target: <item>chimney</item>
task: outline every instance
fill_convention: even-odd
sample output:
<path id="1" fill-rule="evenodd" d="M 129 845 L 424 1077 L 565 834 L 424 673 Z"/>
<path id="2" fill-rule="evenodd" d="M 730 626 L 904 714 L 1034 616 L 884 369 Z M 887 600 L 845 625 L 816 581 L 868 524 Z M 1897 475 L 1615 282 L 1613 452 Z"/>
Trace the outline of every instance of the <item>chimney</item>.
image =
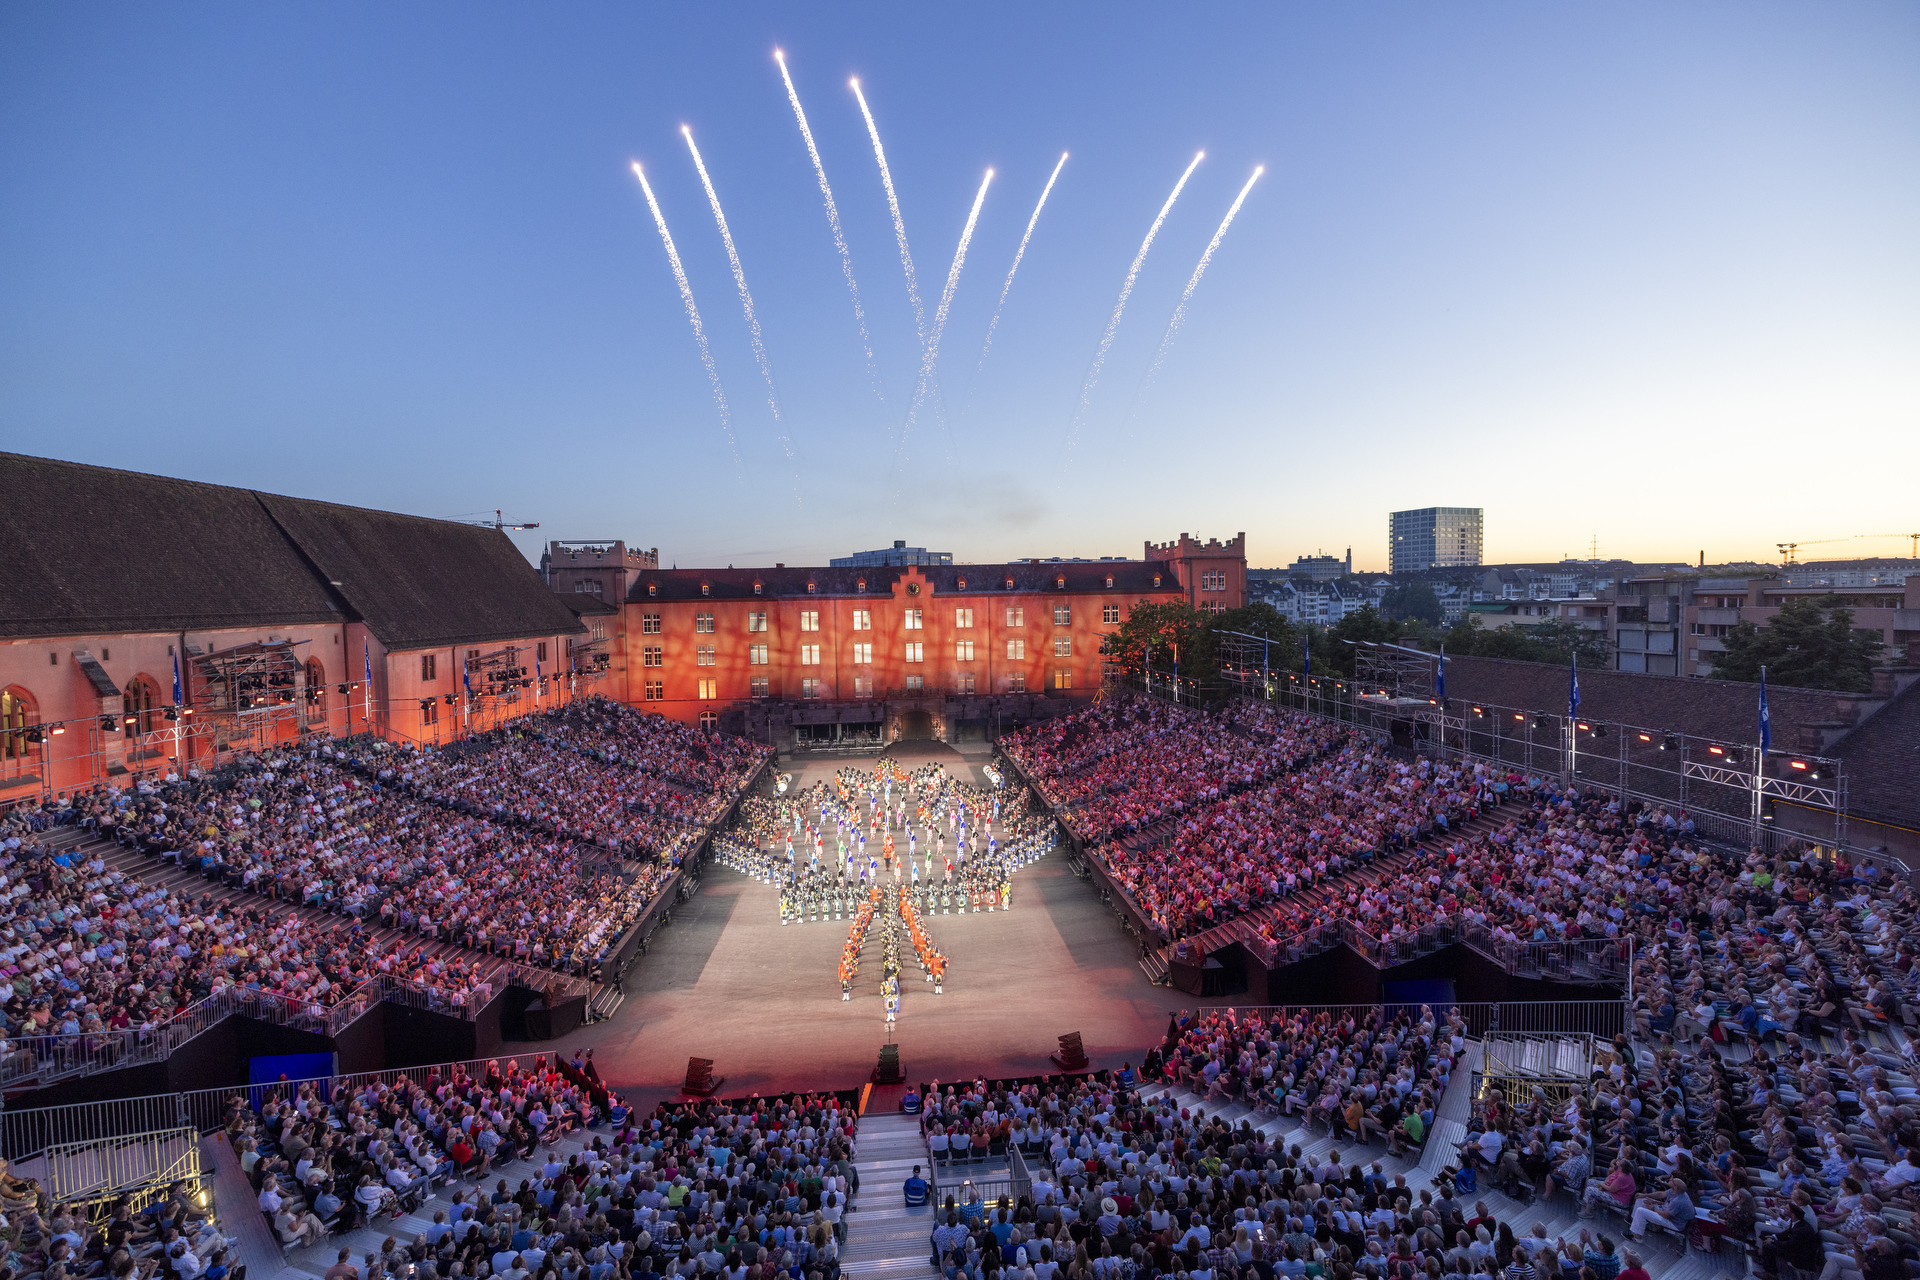
<path id="1" fill-rule="evenodd" d="M 1702 549 L 1699 553 L 1699 567 L 1704 568 L 1704 550 Z"/>

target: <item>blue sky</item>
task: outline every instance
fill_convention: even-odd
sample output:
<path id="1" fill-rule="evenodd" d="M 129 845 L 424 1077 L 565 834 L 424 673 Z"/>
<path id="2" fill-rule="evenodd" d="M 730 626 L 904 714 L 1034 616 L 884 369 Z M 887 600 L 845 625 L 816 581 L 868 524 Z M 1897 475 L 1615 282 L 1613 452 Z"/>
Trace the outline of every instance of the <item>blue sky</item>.
<path id="1" fill-rule="evenodd" d="M 1527 4 L 802 6 L 208 5 L 8 5 L 0 19 L 0 444 L 31 452 L 440 516 L 502 507 L 554 537 L 624 537 L 680 564 L 808 562 L 902 538 L 969 558 L 1140 553 L 1142 539 L 1247 531 L 1255 565 L 1353 545 L 1358 566 L 1383 567 L 1387 511 L 1426 504 L 1485 506 L 1489 560 L 1606 553 L 1654 558 L 1770 557 L 1775 542 L 1906 530 L 1920 433 L 1920 9 L 1910 4 Z M 859 75 L 886 145 L 929 320 L 983 170 L 996 169 L 952 307 L 928 408 L 900 442 L 921 355 L 876 164 L 847 80 Z M 728 216 L 759 315 L 794 458 L 782 452 L 722 245 L 680 134 L 692 127 Z M 815 181 L 771 53 L 784 48 L 836 196 L 875 344 L 876 395 Z M 646 165 L 706 323 L 742 457 L 731 456 L 660 240 L 628 164 Z M 1153 246 L 1070 446 L 1075 404 L 1130 261 L 1180 171 L 1207 151 Z M 1267 168 L 1222 244 L 1155 379 L 1143 378 L 1198 257 L 1254 164 Z M 1072 152 L 1032 239 L 984 366 L 981 339 L 1034 202 L 1061 150 Z M 1904 543 L 1864 540 L 1826 551 L 1895 554 Z"/>

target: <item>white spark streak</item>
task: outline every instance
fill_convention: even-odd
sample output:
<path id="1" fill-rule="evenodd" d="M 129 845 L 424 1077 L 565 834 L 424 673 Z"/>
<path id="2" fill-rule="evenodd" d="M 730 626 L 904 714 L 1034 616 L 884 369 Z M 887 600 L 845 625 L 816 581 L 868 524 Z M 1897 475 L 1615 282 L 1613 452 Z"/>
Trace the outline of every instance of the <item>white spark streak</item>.
<path id="1" fill-rule="evenodd" d="M 767 387 L 769 407 L 776 424 L 776 432 L 787 458 L 791 461 L 794 455 L 786 434 L 770 365 L 753 301 L 729 227 L 709 174 L 689 127 L 683 126 L 682 131 L 708 198 L 729 259 L 747 323 L 751 347 Z"/>
<path id="2" fill-rule="evenodd" d="M 1183 320 L 1190 301 L 1207 267 L 1254 184 L 1264 172 L 1264 166 L 1257 165 L 1223 219 L 1200 259 L 1183 292 L 1142 385 L 1149 384 L 1157 372 L 1175 335 Z"/>
<path id="3" fill-rule="evenodd" d="M 849 290 L 872 386 L 876 396 L 884 402 L 866 318 L 851 263 L 849 248 L 845 240 L 836 204 L 809 123 L 802 107 L 782 53 L 776 50 L 775 57 L 780 68 L 788 96 L 817 177 L 835 245 L 841 260 L 844 274 Z"/>
<path id="4" fill-rule="evenodd" d="M 1069 426 L 1067 448 L 1072 450 L 1080 416 L 1089 405 L 1090 394 L 1114 339 L 1123 313 L 1143 262 L 1157 234 L 1191 174 L 1204 157 L 1204 151 L 1199 151 L 1183 173 L 1153 222 L 1124 280 L 1117 302 L 1087 374 Z"/>
<path id="5" fill-rule="evenodd" d="M 909 299 L 915 314 L 917 337 L 924 353 L 927 338 L 924 313 L 903 221 L 890 171 L 873 116 L 861 91 L 858 80 L 854 79 L 850 83 L 860 107 L 871 138 L 889 207 L 905 275 Z"/>
<path id="6" fill-rule="evenodd" d="M 723 431 L 729 450 L 738 466 L 741 462 L 741 456 L 734 438 L 730 411 L 692 291 L 660 207 L 640 164 L 634 161 L 631 168 L 641 185 L 661 237 L 689 319 L 700 356 L 710 380 L 713 395 L 720 415 Z"/>
<path id="7" fill-rule="evenodd" d="M 993 169 L 987 169 L 978 189 L 962 232 L 944 289 L 926 342 L 913 400 L 899 444 L 902 449 L 933 378 L 938 349 L 969 246 L 986 193 L 994 174 Z"/>
<path id="8" fill-rule="evenodd" d="M 1020 242 L 1016 255 L 992 315 L 975 373 L 983 366 L 991 346 L 996 327 L 1016 274 L 1045 203 L 1069 155 L 1064 151 L 1042 192 Z"/>

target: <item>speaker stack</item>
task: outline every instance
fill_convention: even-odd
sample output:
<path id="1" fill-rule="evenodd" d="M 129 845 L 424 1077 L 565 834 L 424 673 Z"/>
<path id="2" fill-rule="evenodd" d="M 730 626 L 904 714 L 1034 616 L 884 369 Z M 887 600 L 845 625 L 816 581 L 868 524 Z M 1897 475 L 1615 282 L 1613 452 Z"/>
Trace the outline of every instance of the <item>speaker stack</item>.
<path id="1" fill-rule="evenodd" d="M 1077 1072 L 1089 1069 L 1090 1063 L 1084 1052 L 1081 1035 L 1078 1031 L 1058 1036 L 1059 1051 L 1051 1056 L 1051 1061 L 1064 1072 Z"/>
<path id="2" fill-rule="evenodd" d="M 877 1065 L 870 1077 L 872 1083 L 878 1085 L 889 1085 L 903 1082 L 905 1078 L 900 1066 L 898 1044 L 888 1043 L 881 1046 Z"/>
<path id="3" fill-rule="evenodd" d="M 724 1078 L 715 1078 L 712 1074 L 713 1060 L 690 1056 L 683 1092 L 697 1096 L 711 1096 L 724 1082 Z"/>

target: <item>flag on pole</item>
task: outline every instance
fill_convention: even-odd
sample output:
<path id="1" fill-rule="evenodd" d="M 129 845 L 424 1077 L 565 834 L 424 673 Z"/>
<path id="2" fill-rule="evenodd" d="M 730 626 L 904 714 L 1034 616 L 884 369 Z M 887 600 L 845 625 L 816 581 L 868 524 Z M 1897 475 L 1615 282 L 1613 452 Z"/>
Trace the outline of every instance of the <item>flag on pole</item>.
<path id="1" fill-rule="evenodd" d="M 173 655 L 173 702 L 176 707 L 182 706 L 184 702 L 178 652 Z"/>
<path id="2" fill-rule="evenodd" d="M 1446 698 L 1446 693 L 1444 669 L 1446 658 L 1443 645 L 1439 652 L 1439 657 L 1435 671 L 1435 689 L 1437 698 L 1444 704 Z"/>
<path id="3" fill-rule="evenodd" d="M 1766 682 L 1766 668 L 1762 665 L 1760 684 L 1758 712 L 1759 739 L 1762 762 L 1770 750 L 1771 739 L 1770 716 L 1768 705 Z"/>
<path id="4" fill-rule="evenodd" d="M 1577 673 L 1577 660 L 1570 662 L 1570 683 L 1568 716 L 1571 718 L 1577 716 L 1581 701 Z"/>
<path id="5" fill-rule="evenodd" d="M 536 696 L 537 700 L 543 700 L 544 694 L 544 677 L 541 671 L 541 664 L 538 658 L 536 658 Z"/>
<path id="6" fill-rule="evenodd" d="M 366 688 L 365 707 L 366 705 L 365 717 L 370 722 L 373 703 L 373 679 L 370 656 L 370 642 L 363 636 L 363 665 Z"/>
<path id="7" fill-rule="evenodd" d="M 1303 675 L 1310 679 L 1311 671 L 1310 633 L 1303 633 Z"/>

